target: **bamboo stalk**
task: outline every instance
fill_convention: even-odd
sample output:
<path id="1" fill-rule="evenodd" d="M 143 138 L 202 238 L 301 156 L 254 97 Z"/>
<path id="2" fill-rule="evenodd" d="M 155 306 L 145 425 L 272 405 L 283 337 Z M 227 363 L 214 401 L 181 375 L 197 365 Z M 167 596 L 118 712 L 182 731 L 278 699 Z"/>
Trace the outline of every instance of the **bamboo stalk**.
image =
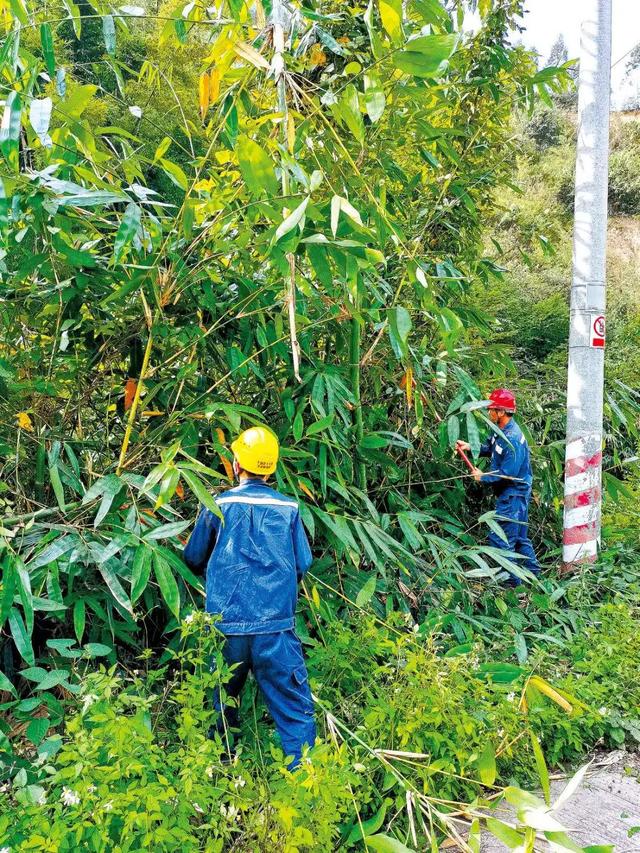
<path id="1" fill-rule="evenodd" d="M 276 84 L 278 110 L 281 114 L 281 133 L 283 149 L 287 147 L 288 108 L 287 104 L 284 56 L 284 18 L 285 12 L 281 0 L 273 0 L 271 17 L 273 29 L 273 40 L 274 54 L 272 60 L 271 67 Z M 287 258 L 290 270 L 290 274 L 287 292 L 287 302 L 291 349 L 294 375 L 298 383 L 302 382 L 299 371 L 300 357 L 300 349 L 297 337 L 297 330 L 295 313 L 296 305 L 295 258 L 294 253 L 287 253 Z M 289 178 L 285 165 L 282 161 L 281 168 L 282 193 L 286 198 L 289 194 Z"/>
<path id="2" fill-rule="evenodd" d="M 360 383 L 361 385 L 361 326 L 357 317 L 353 317 L 351 321 L 350 350 L 350 366 L 351 384 L 355 402 L 353 415 L 354 419 L 355 454 L 355 468 L 356 482 L 361 491 L 366 491 L 366 469 L 364 461 L 359 456 L 359 447 L 362 442 L 364 434 Z M 359 307 L 356 302 L 355 309 L 357 313 Z"/>
<path id="3" fill-rule="evenodd" d="M 141 395 L 143 383 L 148 367 L 153 341 L 152 326 L 149 329 L 149 335 L 144 355 L 142 366 L 139 377 L 133 402 L 130 410 L 119 458 L 116 474 L 119 476 L 123 468 L 139 403 Z"/>
<path id="4" fill-rule="evenodd" d="M 26 522 L 32 519 L 37 519 L 56 514 L 62 514 L 60 508 L 56 507 L 46 507 L 38 510 L 24 514 L 2 519 L 2 527 L 12 526 Z M 83 504 L 80 500 L 76 502 L 66 504 L 66 515 L 72 510 L 78 508 Z"/>
<path id="5" fill-rule="evenodd" d="M 40 436 L 36 454 L 35 475 L 34 483 L 35 491 L 35 498 L 37 503 L 43 503 L 45 490 L 45 475 L 46 453 L 44 436 Z"/>

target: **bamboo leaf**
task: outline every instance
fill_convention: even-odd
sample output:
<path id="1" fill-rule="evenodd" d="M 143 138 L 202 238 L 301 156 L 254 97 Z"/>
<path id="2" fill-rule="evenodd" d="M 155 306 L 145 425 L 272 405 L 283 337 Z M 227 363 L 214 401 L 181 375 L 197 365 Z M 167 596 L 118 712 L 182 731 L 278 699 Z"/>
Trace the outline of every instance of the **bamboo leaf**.
<path id="1" fill-rule="evenodd" d="M 500 841 L 506 845 L 508 849 L 513 850 L 522 846 L 524 841 L 524 834 L 517 831 L 503 822 L 494 818 L 486 818 L 486 826 L 489 832 Z"/>
<path id="2" fill-rule="evenodd" d="M 178 164 L 163 158 L 160 159 L 160 164 L 163 170 L 174 184 L 180 189 L 186 192 L 188 189 L 188 179 L 183 169 Z"/>
<path id="3" fill-rule="evenodd" d="M 321 419 L 312 424 L 307 428 L 306 433 L 307 437 L 313 436 L 322 431 L 326 429 L 332 425 L 335 416 L 332 414 Z"/>
<path id="4" fill-rule="evenodd" d="M 66 512 L 66 507 L 64 495 L 64 491 L 59 472 L 57 463 L 59 451 L 59 444 L 55 443 L 53 448 L 48 452 L 49 470 L 50 481 L 59 507 L 62 512 Z"/>
<path id="5" fill-rule="evenodd" d="M 79 8 L 73 0 L 62 0 L 64 6 L 67 11 L 72 23 L 76 39 L 80 39 L 81 35 L 81 14 Z"/>
<path id="6" fill-rule="evenodd" d="M 270 67 L 269 62 L 251 46 L 245 42 L 241 41 L 235 43 L 233 49 L 237 56 L 253 65 L 254 67 L 268 71 Z"/>
<path id="7" fill-rule="evenodd" d="M 189 470 L 185 467 L 181 467 L 180 470 L 181 475 L 187 483 L 196 497 L 198 498 L 199 502 L 216 515 L 221 518 L 221 512 L 213 497 L 200 479 L 193 471 Z"/>
<path id="8" fill-rule="evenodd" d="M 378 0 L 379 11 L 381 20 L 383 27 L 395 44 L 399 44 L 402 40 L 403 35 L 402 28 L 402 0 Z"/>
<path id="9" fill-rule="evenodd" d="M 477 459 L 480 452 L 481 445 L 477 421 L 471 411 L 467 411 L 466 417 L 467 435 L 473 457 Z"/>
<path id="10" fill-rule="evenodd" d="M 299 225 L 302 232 L 304 225 L 305 212 L 310 199 L 307 196 L 281 224 L 280 224 L 275 233 L 274 242 L 278 241 L 292 230 Z"/>
<path id="11" fill-rule="evenodd" d="M 131 600 L 134 604 L 145 590 L 149 580 L 151 569 L 152 548 L 144 544 L 140 544 L 136 550 L 132 567 L 131 584 Z"/>
<path id="12" fill-rule="evenodd" d="M 496 769 L 495 750 L 493 744 L 488 742 L 485 746 L 482 752 L 478 758 L 476 764 L 482 783 L 486 785 L 493 785 L 496 778 Z"/>
<path id="13" fill-rule="evenodd" d="M 116 601 L 128 612 L 133 615 L 133 611 L 132 604 L 116 575 L 107 563 L 98 563 L 98 568 L 108 588 Z"/>
<path id="14" fill-rule="evenodd" d="M 385 95 L 380 78 L 377 74 L 370 72 L 364 75 L 365 99 L 365 105 L 370 121 L 375 124 L 383 115 L 386 103 Z"/>
<path id="15" fill-rule="evenodd" d="M 396 67 L 408 74 L 423 78 L 429 78 L 437 76 L 444 69 L 444 64 L 456 49 L 458 38 L 457 34 L 448 34 L 446 35 L 430 35 L 417 38 L 407 42 L 407 49 L 393 53 L 393 60 Z"/>
<path id="16" fill-rule="evenodd" d="M 74 631 L 79 644 L 82 642 L 82 638 L 84 634 L 86 617 L 86 607 L 84 599 L 80 598 L 75 601 L 73 609 L 73 613 Z"/>
<path id="17" fill-rule="evenodd" d="M 207 71 L 200 75 L 199 82 L 199 100 L 200 114 L 203 121 L 210 105 L 210 77 Z"/>
<path id="18" fill-rule="evenodd" d="M 138 232 L 141 222 L 141 209 L 139 205 L 131 201 L 127 206 L 123 217 L 120 223 L 114 242 L 114 262 L 117 263 L 121 260 L 126 248 L 132 241 Z"/>
<path id="19" fill-rule="evenodd" d="M 15 570 L 17 577 L 20 597 L 22 604 L 27 632 L 30 636 L 33 632 L 34 618 L 34 610 L 33 597 L 29 572 L 20 558 L 16 556 L 15 561 Z"/>
<path id="20" fill-rule="evenodd" d="M 331 230 L 334 237 L 336 236 L 338 227 L 339 217 L 341 206 L 340 202 L 341 200 L 339 195 L 333 195 L 331 202 Z"/>
<path id="21" fill-rule="evenodd" d="M 189 526 L 190 522 L 186 521 L 182 521 L 180 522 L 171 522 L 155 528 L 144 534 L 143 539 L 145 541 L 150 541 L 160 539 L 169 538 L 177 536 Z M 181 474 L 185 475 L 184 470 Z"/>
<path id="22" fill-rule="evenodd" d="M 334 108 L 338 115 L 361 145 L 364 141 L 364 125 L 362 116 L 359 105 L 358 92 L 353 84 L 349 84 L 345 89 L 338 103 Z"/>
<path id="23" fill-rule="evenodd" d="M 0 150 L 11 168 L 17 171 L 18 167 L 18 148 L 21 123 L 22 103 L 19 93 L 13 90 L 8 93 L 5 103 L 5 107 L 0 128 Z"/>
<path id="24" fill-rule="evenodd" d="M 29 665 L 35 666 L 35 658 L 31 640 L 21 615 L 17 609 L 12 607 L 9 614 L 9 625 L 12 637 L 19 654 Z"/>
<path id="25" fill-rule="evenodd" d="M 552 808 L 553 812 L 558 810 L 567 803 L 567 802 L 580 786 L 590 765 L 590 763 L 580 768 L 572 777 L 566 786 L 553 804 Z"/>
<path id="26" fill-rule="evenodd" d="M 256 142 L 245 135 L 240 135 L 236 147 L 240 171 L 249 191 L 254 195 L 259 195 L 265 191 L 271 194 L 276 194 L 278 186 L 273 162 L 266 152 Z"/>
<path id="27" fill-rule="evenodd" d="M 387 803 L 383 802 L 377 812 L 370 818 L 354 825 L 347 839 L 347 845 L 355 844 L 363 838 L 369 836 L 378 831 L 383 824 L 387 809 Z M 319 597 L 318 599 L 318 607 L 319 605 Z"/>
<path id="28" fill-rule="evenodd" d="M 47 22 L 40 25 L 40 39 L 47 70 L 51 78 L 53 79 L 56 71 L 55 56 L 51 26 Z"/>
<path id="29" fill-rule="evenodd" d="M 209 75 L 209 103 L 214 104 L 218 99 L 220 91 L 221 74 L 220 69 L 216 66 L 214 66 Z"/>
<path id="30" fill-rule="evenodd" d="M 545 758 L 538 739 L 535 733 L 531 730 L 530 735 L 535 761 L 543 792 L 546 804 L 550 806 L 550 784 L 548 771 Z"/>
<path id="31" fill-rule="evenodd" d="M 103 31 L 103 36 L 107 53 L 112 56 L 115 55 L 116 41 L 116 33 L 113 15 L 106 15 L 102 17 Z"/>
<path id="32" fill-rule="evenodd" d="M 179 590 L 174 576 L 168 563 L 156 552 L 153 556 L 154 573 L 164 600 L 172 614 L 179 620 L 180 610 L 180 599 Z"/>
<path id="33" fill-rule="evenodd" d="M 355 604 L 359 607 L 364 607 L 372 598 L 375 593 L 376 585 L 376 576 L 374 575 L 368 579 L 357 594 Z"/>
<path id="34" fill-rule="evenodd" d="M 0 669 L 0 692 L 8 692 L 13 695 L 17 697 L 17 691 L 15 687 L 3 672 Z"/>
<path id="35" fill-rule="evenodd" d="M 380 853 L 416 853 L 413 849 L 408 847 L 395 838 L 386 834 L 378 834 L 367 836 L 364 841 L 368 849 Z"/>
<path id="36" fill-rule="evenodd" d="M 568 713 L 573 712 L 573 706 L 562 695 L 543 679 L 540 677 L 535 675 L 530 678 L 529 683 L 561 707 Z"/>

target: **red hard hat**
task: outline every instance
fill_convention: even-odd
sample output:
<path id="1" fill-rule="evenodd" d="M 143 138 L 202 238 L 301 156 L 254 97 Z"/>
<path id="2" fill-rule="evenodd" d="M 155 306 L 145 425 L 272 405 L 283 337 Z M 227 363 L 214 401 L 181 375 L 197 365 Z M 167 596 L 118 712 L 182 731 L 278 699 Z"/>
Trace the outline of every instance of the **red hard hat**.
<path id="1" fill-rule="evenodd" d="M 503 409 L 508 412 L 516 412 L 516 400 L 514 395 L 511 391 L 501 388 L 500 389 L 496 389 L 489 395 L 489 409 Z"/>

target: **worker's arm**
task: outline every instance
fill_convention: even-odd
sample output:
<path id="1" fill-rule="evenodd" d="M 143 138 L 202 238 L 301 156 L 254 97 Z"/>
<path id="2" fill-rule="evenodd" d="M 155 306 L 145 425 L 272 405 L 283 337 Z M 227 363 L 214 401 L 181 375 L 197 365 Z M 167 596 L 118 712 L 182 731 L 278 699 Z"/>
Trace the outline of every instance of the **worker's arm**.
<path id="1" fill-rule="evenodd" d="M 293 542 L 296 566 L 297 580 L 301 580 L 304 575 L 310 567 L 313 559 L 307 536 L 302 523 L 299 512 L 296 510 L 293 522 Z"/>
<path id="2" fill-rule="evenodd" d="M 185 562 L 189 568 L 196 572 L 203 572 L 208 562 L 216 542 L 220 519 L 207 509 L 203 507 L 200 512 L 193 531 L 184 549 L 183 556 Z"/>
<path id="3" fill-rule="evenodd" d="M 520 467 L 520 461 L 513 447 L 509 444 L 496 444 L 495 451 L 492 456 L 492 470 L 481 475 L 480 481 L 489 484 L 499 482 L 504 479 L 513 480 L 517 479 L 517 475 Z"/>
<path id="4" fill-rule="evenodd" d="M 481 445 L 479 453 L 479 457 L 491 457 L 493 448 L 493 442 L 494 444 L 493 438 L 490 438 Z"/>

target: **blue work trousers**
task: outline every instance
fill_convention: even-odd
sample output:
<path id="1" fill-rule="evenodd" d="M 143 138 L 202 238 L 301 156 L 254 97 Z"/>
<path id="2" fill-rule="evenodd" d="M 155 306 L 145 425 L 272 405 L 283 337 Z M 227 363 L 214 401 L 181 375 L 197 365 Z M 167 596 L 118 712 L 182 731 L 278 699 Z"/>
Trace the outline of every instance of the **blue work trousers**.
<path id="1" fill-rule="evenodd" d="M 223 688 L 226 695 L 237 699 L 246 681 L 248 673 L 252 671 L 278 731 L 285 754 L 294 757 L 288 768 L 293 769 L 299 762 L 304 744 L 313 746 L 316 738 L 314 707 L 300 641 L 293 629 L 274 633 L 258 634 L 228 635 L 222 652 L 227 665 L 235 665 L 231 679 Z M 238 708 L 227 705 L 223 707 L 220 698 L 220 694 L 217 689 L 214 695 L 214 707 L 221 712 L 216 725 L 217 730 L 222 734 L 226 725 L 231 728 L 238 728 Z"/>
<path id="2" fill-rule="evenodd" d="M 537 576 L 540 572 L 540 567 L 532 544 L 528 535 L 529 518 L 528 520 L 529 500 L 527 495 L 515 493 L 499 496 L 496 506 L 496 519 L 508 540 L 506 543 L 495 531 L 489 531 L 488 542 L 492 547 L 522 555 L 525 559 L 517 561 L 522 566 Z M 516 587 L 522 583 L 521 579 L 511 574 L 511 584 Z"/>

